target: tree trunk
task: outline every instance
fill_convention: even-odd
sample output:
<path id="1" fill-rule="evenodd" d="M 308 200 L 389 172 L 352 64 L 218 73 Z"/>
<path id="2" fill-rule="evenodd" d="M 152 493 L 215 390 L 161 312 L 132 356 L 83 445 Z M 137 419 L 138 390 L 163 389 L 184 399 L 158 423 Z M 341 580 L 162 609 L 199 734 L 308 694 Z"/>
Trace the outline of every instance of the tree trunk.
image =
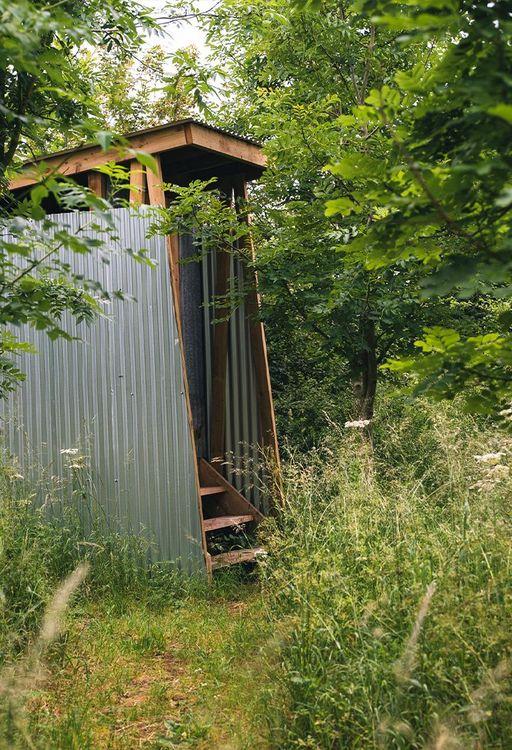
<path id="1" fill-rule="evenodd" d="M 375 324 L 373 320 L 367 318 L 363 318 L 361 327 L 362 339 L 362 350 L 360 356 L 360 370 L 361 374 L 360 385 L 358 396 L 358 418 L 364 420 L 369 420 L 373 419 L 374 411 L 374 407 L 377 385 L 377 379 L 378 367 L 376 351 L 376 343 Z"/>

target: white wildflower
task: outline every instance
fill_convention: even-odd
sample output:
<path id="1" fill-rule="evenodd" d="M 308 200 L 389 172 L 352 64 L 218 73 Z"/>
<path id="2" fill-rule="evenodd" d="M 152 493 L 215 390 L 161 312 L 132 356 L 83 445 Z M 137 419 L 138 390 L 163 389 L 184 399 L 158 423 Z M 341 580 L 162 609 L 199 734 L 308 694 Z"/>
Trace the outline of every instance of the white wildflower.
<path id="1" fill-rule="evenodd" d="M 77 470 L 87 468 L 87 460 L 89 457 L 85 455 L 80 455 L 69 461 L 67 465 L 68 468 Z"/>
<path id="2" fill-rule="evenodd" d="M 491 465 L 495 465 L 500 463 L 502 458 L 507 454 L 503 451 L 498 451 L 485 454 L 477 455 L 474 456 L 477 462 Z"/>
<path id="3" fill-rule="evenodd" d="M 78 452 L 78 448 L 65 448 L 60 450 L 60 454 L 65 455 L 77 455 L 79 451 Z"/>
<path id="4" fill-rule="evenodd" d="M 371 420 L 369 419 L 365 420 L 361 419 L 361 420 L 348 421 L 344 424 L 345 428 L 364 428 L 371 424 Z"/>

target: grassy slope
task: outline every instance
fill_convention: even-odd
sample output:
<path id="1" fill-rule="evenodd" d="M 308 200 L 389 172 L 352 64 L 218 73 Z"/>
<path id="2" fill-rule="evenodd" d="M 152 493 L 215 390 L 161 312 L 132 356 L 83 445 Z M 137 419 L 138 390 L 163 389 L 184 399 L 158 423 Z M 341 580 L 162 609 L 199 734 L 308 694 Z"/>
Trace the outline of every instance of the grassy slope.
<path id="1" fill-rule="evenodd" d="M 262 683 L 263 662 L 261 652 L 269 626 L 262 607 L 261 595 L 255 586 L 238 584 L 235 597 L 225 593 L 218 596 L 196 595 L 157 610 L 135 601 L 105 599 L 75 612 L 65 641 L 53 646 L 52 676 L 42 688 L 35 692 L 29 702 L 31 733 L 37 747 L 94 749 L 109 748 L 117 750 L 140 747 L 247 748 L 262 747 L 258 729 L 252 722 Z"/>

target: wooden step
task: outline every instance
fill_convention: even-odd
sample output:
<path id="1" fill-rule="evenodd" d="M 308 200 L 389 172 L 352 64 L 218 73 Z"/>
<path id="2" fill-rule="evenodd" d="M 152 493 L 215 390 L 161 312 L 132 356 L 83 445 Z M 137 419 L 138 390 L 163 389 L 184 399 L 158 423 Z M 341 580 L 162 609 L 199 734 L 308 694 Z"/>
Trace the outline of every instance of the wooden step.
<path id="1" fill-rule="evenodd" d="M 263 557 L 266 553 L 263 548 L 252 548 L 232 551 L 218 554 L 211 556 L 211 565 L 213 570 L 239 563 L 250 562 L 255 562 L 259 557 Z"/>
<path id="2" fill-rule="evenodd" d="M 206 519 L 204 519 L 204 530 L 207 532 L 229 527 L 237 526 L 254 521 L 254 516 L 247 514 L 243 515 L 227 515 Z"/>
<path id="3" fill-rule="evenodd" d="M 225 492 L 225 488 L 221 486 L 207 486 L 205 487 L 201 487 L 200 489 L 200 493 L 201 497 L 210 495 L 219 494 Z"/>
<path id="4" fill-rule="evenodd" d="M 262 521 L 264 517 L 260 511 L 253 505 L 209 463 L 205 459 L 201 458 L 199 466 L 200 474 L 200 482 L 203 487 L 214 486 L 219 487 L 223 487 L 224 493 L 217 499 L 221 509 L 214 514 L 226 513 L 226 515 L 245 514 L 250 514 L 254 516 L 256 523 Z"/>

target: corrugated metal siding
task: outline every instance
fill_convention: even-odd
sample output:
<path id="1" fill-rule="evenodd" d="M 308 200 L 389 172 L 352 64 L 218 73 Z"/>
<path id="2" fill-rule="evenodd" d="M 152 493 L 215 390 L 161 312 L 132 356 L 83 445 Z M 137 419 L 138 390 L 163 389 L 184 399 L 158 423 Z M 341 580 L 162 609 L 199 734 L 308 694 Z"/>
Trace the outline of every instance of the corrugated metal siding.
<path id="1" fill-rule="evenodd" d="M 230 290 L 233 302 L 233 311 L 229 320 L 228 360 L 226 384 L 225 475 L 240 492 L 263 512 L 268 510 L 264 503 L 260 489 L 262 485 L 263 470 L 261 465 L 259 416 L 254 364 L 251 350 L 249 324 L 244 297 L 244 265 L 239 255 L 235 251 L 230 258 Z M 210 251 L 203 254 L 204 322 L 205 330 L 208 394 L 207 414 L 211 416 L 211 371 L 214 321 L 215 317 L 215 255 Z"/>
<path id="2" fill-rule="evenodd" d="M 146 535 L 153 544 L 153 560 L 177 560 L 188 570 L 203 565 L 198 501 L 195 480 L 195 462 L 185 399 L 181 354 L 173 305 L 165 239 L 160 237 L 145 238 L 150 222 L 148 217 L 133 217 L 127 208 L 113 211 L 119 235 L 118 247 L 112 249 L 108 266 L 92 255 L 70 257 L 73 268 L 100 282 L 108 290 L 121 289 L 138 301 L 114 301 L 105 306 L 107 317 L 88 327 L 66 320 L 63 327 L 84 341 L 51 341 L 44 335 L 24 326 L 20 338 L 33 342 L 40 354 L 24 356 L 21 365 L 28 378 L 6 405 L 6 441 L 27 471 L 36 464 L 45 467 L 48 475 L 65 476 L 68 457 L 60 451 L 79 446 L 86 455 L 99 502 L 111 523 L 131 532 Z M 129 247 L 134 249 L 146 247 L 159 264 L 154 270 L 133 260 L 124 250 Z M 86 213 L 53 216 L 76 231 L 90 220 Z M 88 228 L 85 233 L 95 236 Z"/>
<path id="3" fill-rule="evenodd" d="M 186 235 L 180 238 L 180 257 L 181 263 L 179 275 L 180 281 L 180 309 L 182 320 L 182 331 L 184 351 L 194 431 L 197 451 L 201 457 L 207 457 L 207 398 L 205 349 L 203 315 L 203 296 L 202 269 L 199 261 L 201 254 L 190 235 Z"/>

